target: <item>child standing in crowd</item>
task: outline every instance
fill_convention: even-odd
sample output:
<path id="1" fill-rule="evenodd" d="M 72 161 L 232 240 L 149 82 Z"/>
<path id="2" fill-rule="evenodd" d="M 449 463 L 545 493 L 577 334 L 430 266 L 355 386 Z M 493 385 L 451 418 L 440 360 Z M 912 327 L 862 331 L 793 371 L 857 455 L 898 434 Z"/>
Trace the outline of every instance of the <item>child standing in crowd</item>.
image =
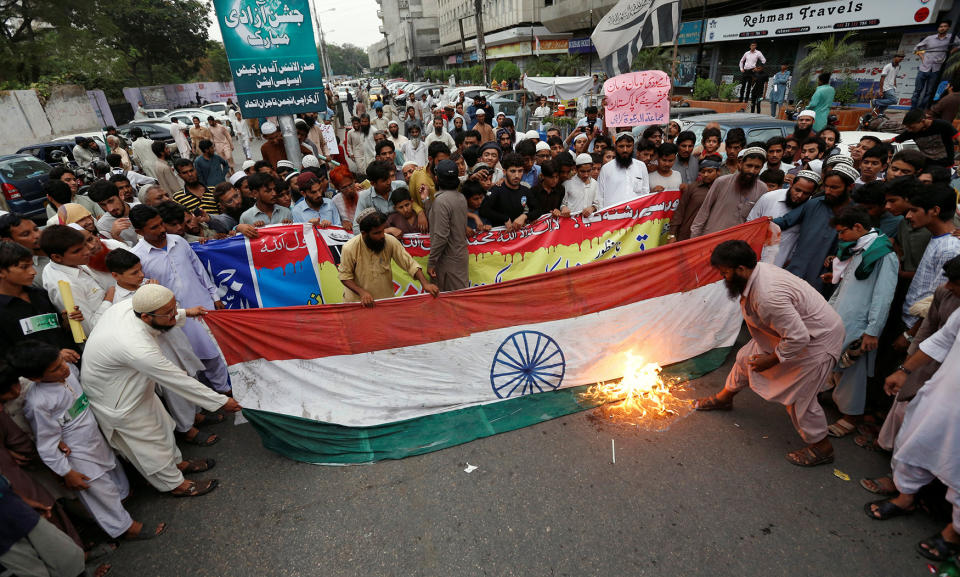
<path id="1" fill-rule="evenodd" d="M 86 335 L 90 334 L 99 318 L 110 306 L 114 297 L 114 287 L 104 290 L 88 267 L 90 256 L 86 235 L 78 227 L 61 225 L 51 225 L 44 230 L 40 239 L 41 249 L 52 260 L 43 270 L 43 285 L 52 303 L 60 310 L 66 310 L 58 281 L 66 281 L 70 286 L 75 307 L 82 315 L 81 323 Z"/>

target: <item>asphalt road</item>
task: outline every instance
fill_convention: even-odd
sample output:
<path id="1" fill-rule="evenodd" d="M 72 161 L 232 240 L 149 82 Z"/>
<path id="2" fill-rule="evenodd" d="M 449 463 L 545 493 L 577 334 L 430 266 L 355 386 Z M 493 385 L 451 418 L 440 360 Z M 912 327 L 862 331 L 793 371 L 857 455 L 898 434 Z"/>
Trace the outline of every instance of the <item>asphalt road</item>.
<path id="1" fill-rule="evenodd" d="M 783 454 L 802 445 L 783 409 L 745 391 L 732 413 L 694 413 L 659 434 L 603 423 L 594 412 L 584 412 L 422 456 L 361 466 L 337 467 L 309 465 L 291 461 L 263 449 L 252 426 L 225 423 L 211 428 L 224 439 L 212 448 L 187 448 L 186 456 L 215 456 L 221 488 L 201 498 L 177 499 L 160 495 L 139 481 L 129 505 L 136 519 L 167 521 L 170 529 L 156 540 L 124 544 L 108 559 L 119 576 L 275 576 L 546 575 L 903 576 L 927 574 L 924 560 L 914 552 L 916 542 L 934 533 L 941 525 L 922 515 L 880 522 L 867 519 L 861 507 L 874 497 L 858 486 L 857 479 L 885 472 L 888 460 L 856 446 L 850 437 L 836 443 L 837 463 L 805 470 L 787 463 Z M 689 397 L 706 395 L 722 385 L 726 367 L 690 384 Z M 853 477 L 848 483 L 834 476 L 834 466 Z M 467 462 L 479 468 L 469 474 L 463 472 Z M 616 444 L 616 463 L 612 463 L 611 440 Z"/>

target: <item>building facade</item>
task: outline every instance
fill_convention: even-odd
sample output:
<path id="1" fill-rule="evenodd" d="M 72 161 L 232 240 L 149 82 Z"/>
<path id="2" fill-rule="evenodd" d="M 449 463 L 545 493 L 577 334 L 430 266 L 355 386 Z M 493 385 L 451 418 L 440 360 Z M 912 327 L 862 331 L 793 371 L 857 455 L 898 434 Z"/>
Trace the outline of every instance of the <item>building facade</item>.
<path id="1" fill-rule="evenodd" d="M 371 69 L 379 70 L 387 68 L 391 62 L 399 62 L 408 67 L 436 67 L 440 62 L 438 51 L 440 41 L 438 0 L 377 0 L 379 7 L 377 15 L 381 22 L 379 29 L 384 39 L 368 47 Z"/>

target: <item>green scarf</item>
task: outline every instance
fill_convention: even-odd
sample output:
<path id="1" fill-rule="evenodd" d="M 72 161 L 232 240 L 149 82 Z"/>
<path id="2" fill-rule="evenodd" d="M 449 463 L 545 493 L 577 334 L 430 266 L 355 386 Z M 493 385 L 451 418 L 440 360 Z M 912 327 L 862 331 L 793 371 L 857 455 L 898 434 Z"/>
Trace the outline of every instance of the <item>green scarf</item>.
<path id="1" fill-rule="evenodd" d="M 859 280 L 865 280 L 871 275 L 878 262 L 889 253 L 893 252 L 893 247 L 890 238 L 882 233 L 878 232 L 878 236 L 863 253 L 862 259 L 855 272 L 855 278 Z M 857 242 L 840 242 L 838 246 L 837 259 L 846 260 L 854 256 L 853 249 Z"/>

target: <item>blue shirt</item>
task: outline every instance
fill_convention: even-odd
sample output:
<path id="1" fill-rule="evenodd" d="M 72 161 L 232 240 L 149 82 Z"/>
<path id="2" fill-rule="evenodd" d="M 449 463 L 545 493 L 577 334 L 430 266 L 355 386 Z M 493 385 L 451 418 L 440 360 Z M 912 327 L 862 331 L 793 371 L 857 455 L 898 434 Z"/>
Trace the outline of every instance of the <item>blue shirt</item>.
<path id="1" fill-rule="evenodd" d="M 798 225 L 800 230 L 793 254 L 784 268 L 798 277 L 802 278 L 820 292 L 823 287 L 823 282 L 820 276 L 826 256 L 836 252 L 837 233 L 834 227 L 830 226 L 830 221 L 834 215 L 832 208 L 825 204 L 823 195 L 809 199 L 805 203 L 773 221 L 784 231 Z"/>
<path id="2" fill-rule="evenodd" d="M 288 220 L 292 221 L 292 213 L 289 208 L 279 205 L 274 205 L 272 214 L 269 216 L 259 209 L 256 204 L 242 213 L 239 223 L 252 225 L 258 221 L 262 221 L 264 225 L 281 224 L 284 220 Z"/>
<path id="3" fill-rule="evenodd" d="M 531 170 L 523 174 L 521 181 L 527 184 L 532 188 L 538 184 L 540 179 L 541 170 L 540 165 L 534 164 Z"/>
<path id="4" fill-rule="evenodd" d="M 229 170 L 229 165 L 226 160 L 215 154 L 209 160 L 201 155 L 194 160 L 194 165 L 199 179 L 201 183 L 208 187 L 213 187 L 222 182 L 226 181 Z"/>
<path id="5" fill-rule="evenodd" d="M 341 226 L 341 221 L 339 212 L 331 201 L 326 201 L 317 209 L 312 208 L 306 201 L 306 199 L 302 199 L 295 204 L 292 210 L 293 220 L 296 223 L 306 223 L 313 219 L 326 220 L 336 226 Z"/>

